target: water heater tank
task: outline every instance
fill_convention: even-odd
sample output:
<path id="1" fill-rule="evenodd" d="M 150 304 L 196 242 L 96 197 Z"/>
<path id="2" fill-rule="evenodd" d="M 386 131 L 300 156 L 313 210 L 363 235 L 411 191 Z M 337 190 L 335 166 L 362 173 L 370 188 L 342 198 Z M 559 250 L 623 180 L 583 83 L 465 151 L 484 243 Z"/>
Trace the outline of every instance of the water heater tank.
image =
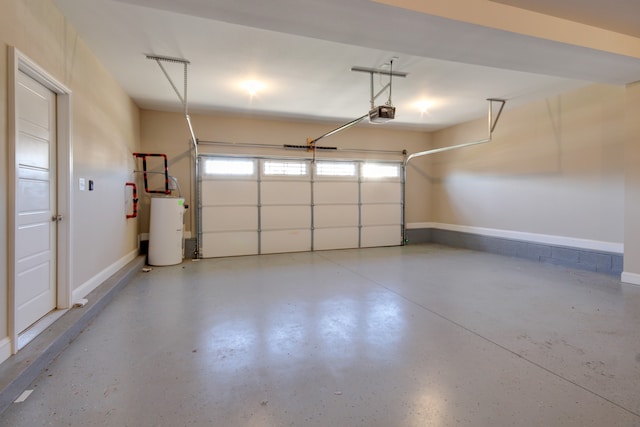
<path id="1" fill-rule="evenodd" d="M 148 256 L 148 265 L 161 266 L 173 265 L 181 263 L 183 258 L 183 218 L 185 209 L 183 198 L 169 197 L 153 197 L 151 199 Z"/>

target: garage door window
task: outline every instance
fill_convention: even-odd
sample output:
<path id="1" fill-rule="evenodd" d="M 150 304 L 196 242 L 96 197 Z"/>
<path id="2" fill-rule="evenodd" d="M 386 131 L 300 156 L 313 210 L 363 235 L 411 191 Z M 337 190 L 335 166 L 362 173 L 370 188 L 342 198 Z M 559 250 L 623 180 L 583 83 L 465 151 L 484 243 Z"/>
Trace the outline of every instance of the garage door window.
<path id="1" fill-rule="evenodd" d="M 352 177 L 356 176 L 356 164 L 352 162 L 317 162 L 316 167 L 316 176 L 335 177 Z"/>
<path id="2" fill-rule="evenodd" d="M 216 175 L 249 176 L 254 175 L 254 166 L 255 162 L 253 160 L 235 159 L 208 159 L 205 163 L 205 174 L 210 175 Z"/>
<path id="3" fill-rule="evenodd" d="M 302 161 L 286 161 L 268 160 L 264 162 L 264 176 L 304 176 L 308 174 L 307 162 Z"/>
<path id="4" fill-rule="evenodd" d="M 313 161 L 309 159 L 203 156 L 200 180 L 200 215 L 201 227 L 200 252 L 204 258 L 211 257 L 386 246 L 400 245 L 402 241 L 402 163 L 396 162 L 331 159 Z"/>
<path id="5" fill-rule="evenodd" d="M 362 167 L 361 173 L 363 178 L 400 178 L 400 166 L 396 164 L 369 163 L 368 163 L 364 163 Z"/>

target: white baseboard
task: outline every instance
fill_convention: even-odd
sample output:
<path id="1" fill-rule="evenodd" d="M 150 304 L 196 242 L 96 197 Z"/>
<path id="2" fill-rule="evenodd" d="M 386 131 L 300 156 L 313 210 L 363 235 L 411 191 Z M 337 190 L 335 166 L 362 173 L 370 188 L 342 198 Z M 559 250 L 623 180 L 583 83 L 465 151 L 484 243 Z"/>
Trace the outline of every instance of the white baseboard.
<path id="1" fill-rule="evenodd" d="M 621 281 L 627 283 L 636 285 L 640 285 L 640 274 L 627 272 L 623 272 L 621 275 Z"/>
<path id="2" fill-rule="evenodd" d="M 134 259 L 135 259 L 138 254 L 138 250 L 136 249 L 109 266 L 87 281 L 72 291 L 72 304 L 85 297 L 107 279 Z"/>
<path id="3" fill-rule="evenodd" d="M 422 223 L 411 223 L 407 224 L 407 229 L 431 228 L 468 233 L 479 235 L 523 241 L 559 246 L 621 254 L 624 254 L 624 244 L 622 243 L 599 241 L 561 236 L 506 230 L 451 224 L 428 222 Z"/>
<path id="4" fill-rule="evenodd" d="M 10 357 L 12 352 L 11 345 L 11 339 L 8 337 L 6 337 L 1 340 L 0 341 L 0 363 L 4 362 L 6 360 Z"/>

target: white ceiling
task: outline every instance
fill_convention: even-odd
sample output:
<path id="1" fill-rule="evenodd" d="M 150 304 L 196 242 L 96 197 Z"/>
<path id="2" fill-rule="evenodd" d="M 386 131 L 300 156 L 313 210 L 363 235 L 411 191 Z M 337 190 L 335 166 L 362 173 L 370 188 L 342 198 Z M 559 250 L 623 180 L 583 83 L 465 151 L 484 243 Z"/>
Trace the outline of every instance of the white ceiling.
<path id="1" fill-rule="evenodd" d="M 441 128 L 482 116 L 486 110 L 486 97 L 509 99 L 508 107 L 582 86 L 591 82 L 622 84 L 640 79 L 640 59 L 558 43 L 409 11 L 366 0 L 120 0 L 54 0 L 93 51 L 141 108 L 181 111 L 181 104 L 156 62 L 146 59 L 145 53 L 189 59 L 189 107 L 191 112 L 217 112 L 346 122 L 365 114 L 369 108 L 370 86 L 369 75 L 350 71 L 352 66 L 381 68 L 394 56 L 394 70 L 409 72 L 408 78 L 394 78 L 392 102 L 397 108 L 396 120 L 390 125 L 429 130 Z M 249 78 L 261 80 L 268 86 L 254 98 L 239 89 L 240 82 Z M 175 64 L 165 64 L 178 87 L 182 88 L 182 66 Z M 598 0 L 556 0 L 578 8 Z M 425 114 L 413 105 L 423 98 L 433 103 Z M 376 93 L 387 81 L 376 76 L 375 89 Z M 504 3 L 524 3 L 528 0 L 505 0 Z M 386 93 L 376 104 L 386 102 Z"/>
<path id="2" fill-rule="evenodd" d="M 634 0 L 560 0 L 491 0 L 496 2 L 534 11 L 593 26 L 633 36 L 640 37 L 640 1 Z"/>

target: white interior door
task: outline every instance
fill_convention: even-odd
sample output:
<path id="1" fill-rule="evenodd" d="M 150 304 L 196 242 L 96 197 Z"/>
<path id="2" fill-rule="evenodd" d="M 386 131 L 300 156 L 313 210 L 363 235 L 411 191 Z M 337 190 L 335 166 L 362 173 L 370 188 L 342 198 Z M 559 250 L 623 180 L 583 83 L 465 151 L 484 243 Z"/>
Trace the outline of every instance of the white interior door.
<path id="1" fill-rule="evenodd" d="M 16 185 L 15 258 L 15 329 L 19 334 L 56 307 L 56 172 L 56 94 L 20 71 L 18 77 L 18 84 L 16 96 L 17 129 L 16 160 Z"/>

